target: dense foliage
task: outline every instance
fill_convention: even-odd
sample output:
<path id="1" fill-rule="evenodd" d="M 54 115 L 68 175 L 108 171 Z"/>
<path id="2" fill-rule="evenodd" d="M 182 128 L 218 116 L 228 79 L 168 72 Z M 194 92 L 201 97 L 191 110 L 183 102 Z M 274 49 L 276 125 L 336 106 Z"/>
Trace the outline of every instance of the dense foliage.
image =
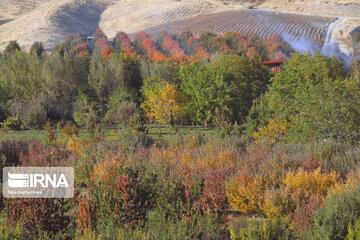
<path id="1" fill-rule="evenodd" d="M 281 38 L 275 36 L 269 39 L 253 39 L 234 33 L 228 33 L 222 36 L 205 33 L 198 38 L 187 32 L 178 36 L 162 35 L 155 42 L 147 33 L 140 33 L 132 42 L 125 33 L 118 33 L 111 43 L 101 30 L 97 30 L 92 41 L 88 43 L 85 34 L 69 35 L 66 41 L 56 46 L 50 55 L 46 53 L 41 43 L 35 42 L 28 53 L 21 49 L 16 42 L 11 42 L 0 58 L 0 122 L 17 116 L 23 129 L 41 128 L 48 118 L 52 121 L 67 120 L 75 121 L 79 126 L 87 125 L 84 119 L 92 115 L 99 120 L 117 122 L 114 112 L 125 101 L 139 107 L 149 92 L 141 89 L 148 78 L 161 78 L 175 87 L 189 98 L 184 111 L 188 114 L 181 119 L 200 122 L 212 120 L 221 107 L 229 121 L 243 122 L 254 98 L 265 91 L 270 75 L 266 67 L 260 64 L 261 60 L 289 56 L 290 49 Z M 211 102 L 205 103 L 198 97 L 191 97 L 198 89 L 207 90 L 198 85 L 200 80 L 211 87 L 203 96 Z M 205 113 L 200 113 L 194 107 L 204 107 Z M 159 117 L 160 123 L 164 122 Z M 223 54 L 227 56 L 218 57 Z"/>
<path id="2" fill-rule="evenodd" d="M 242 239 L 357 239 L 360 234 L 360 156 L 359 152 L 360 86 L 359 63 L 354 61 L 348 70 L 336 59 L 314 54 L 295 54 L 280 37 L 273 36 L 268 39 L 257 39 L 233 33 L 218 35 L 204 33 L 198 38 L 187 32 L 174 36 L 163 34 L 154 41 L 147 33 L 139 33 L 133 41 L 124 33 L 118 33 L 111 43 L 101 30 L 97 30 L 89 42 L 84 34 L 70 35 L 50 53 L 46 53 L 41 43 L 34 43 L 28 53 L 13 41 L 0 56 L 0 136 L 18 136 L 25 132 L 40 133 L 44 138 L 43 142 L 19 140 L 0 142 L 0 171 L 5 166 L 72 166 L 75 171 L 75 195 L 73 199 L 7 199 L 0 197 L 0 239 Z M 281 71 L 276 75 L 261 61 L 279 59 L 285 60 Z M 191 130 L 183 133 L 184 127 Z"/>

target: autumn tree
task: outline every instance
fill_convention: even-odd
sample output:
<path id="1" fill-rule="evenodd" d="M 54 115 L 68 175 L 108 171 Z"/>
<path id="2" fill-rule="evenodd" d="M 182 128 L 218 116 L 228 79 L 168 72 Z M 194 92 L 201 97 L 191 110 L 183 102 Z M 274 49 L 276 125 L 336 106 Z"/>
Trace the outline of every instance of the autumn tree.
<path id="1" fill-rule="evenodd" d="M 156 121 L 163 124 L 171 124 L 171 126 L 175 126 L 173 125 L 182 118 L 184 111 L 184 98 L 183 93 L 176 89 L 174 85 L 167 82 L 164 83 L 158 82 L 153 87 L 145 89 L 143 93 L 145 98 L 145 100 L 141 106 L 145 111 L 149 118 L 155 118 Z"/>
<path id="2" fill-rule="evenodd" d="M 125 53 L 127 53 L 132 56 L 133 55 L 134 55 L 136 51 L 134 46 L 133 45 L 133 44 L 126 33 L 122 32 L 118 32 L 120 33 L 117 33 L 113 41 L 113 49 L 118 52 L 121 51 Z"/>

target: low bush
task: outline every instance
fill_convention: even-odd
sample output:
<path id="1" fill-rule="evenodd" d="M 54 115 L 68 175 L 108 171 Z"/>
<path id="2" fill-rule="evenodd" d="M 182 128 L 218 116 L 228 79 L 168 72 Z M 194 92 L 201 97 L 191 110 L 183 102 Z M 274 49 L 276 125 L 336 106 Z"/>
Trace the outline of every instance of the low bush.
<path id="1" fill-rule="evenodd" d="M 22 153 L 19 158 L 22 167 L 46 167 L 67 166 L 71 166 L 76 160 L 76 156 L 63 147 L 51 147 L 45 146 L 40 142 L 36 142 L 34 141 L 29 143 L 27 153 Z"/>
<path id="2" fill-rule="evenodd" d="M 21 130 L 21 123 L 18 117 L 18 115 L 15 116 L 17 117 L 8 117 L 7 119 L 0 123 L 0 128 L 5 131 L 16 130 Z"/>
<path id="3" fill-rule="evenodd" d="M 15 141 L 16 140 L 12 141 L 7 141 L 1 142 L 0 147 L 0 155 L 4 156 L 6 165 L 11 165 L 15 166 L 20 164 L 19 159 L 21 155 L 27 155 L 28 153 L 28 142 L 27 142 L 23 140 L 19 140 Z"/>
<path id="4" fill-rule="evenodd" d="M 360 218 L 358 219 L 352 224 L 350 223 L 348 227 L 348 235 L 346 237 L 347 240 L 356 240 L 360 239 Z"/>
<path id="5" fill-rule="evenodd" d="M 353 224 L 355 220 L 359 218 L 360 214 L 360 184 L 358 184 L 353 188 L 344 190 L 337 194 L 333 194 L 327 197 L 323 205 L 320 209 L 315 212 L 314 221 L 314 226 L 312 231 L 313 239 L 343 239 L 349 234 L 348 229 L 349 224 Z"/>
<path id="6" fill-rule="evenodd" d="M 138 124 L 139 121 L 141 121 L 141 117 L 140 110 L 136 105 L 134 102 L 127 101 L 123 101 L 110 108 L 105 117 L 105 121 L 109 123 L 118 124 L 126 126 L 130 126 L 132 127 Z"/>
<path id="7" fill-rule="evenodd" d="M 68 226 L 70 222 L 70 217 L 65 215 L 69 209 L 69 201 L 62 199 L 36 199 L 38 198 L 27 199 L 4 199 L 5 211 L 7 215 L 7 219 L 8 223 L 15 224 L 22 222 L 23 224 L 23 231 L 31 236 L 35 236 L 41 231 L 51 232 L 56 233 L 62 230 Z"/>
<path id="8" fill-rule="evenodd" d="M 250 214 L 262 214 L 261 208 L 263 201 L 263 196 L 266 189 L 266 181 L 261 177 L 255 177 L 250 175 L 246 173 L 241 173 L 233 178 L 228 184 L 226 194 L 229 201 L 233 209 L 237 210 L 243 213 Z"/>
<path id="9" fill-rule="evenodd" d="M 238 220 L 234 220 L 230 227 L 231 240 L 286 240 L 295 239 L 296 236 L 292 230 L 291 230 L 286 222 L 280 220 L 276 222 L 274 222 L 264 219 L 242 219 Z"/>
<path id="10" fill-rule="evenodd" d="M 7 224 L 6 218 L 4 218 L 0 216 L 0 240 L 7 240 L 20 239 L 24 239 L 26 238 L 26 234 L 24 231 L 23 227 L 23 223 L 20 221 L 19 221 L 15 224 Z"/>

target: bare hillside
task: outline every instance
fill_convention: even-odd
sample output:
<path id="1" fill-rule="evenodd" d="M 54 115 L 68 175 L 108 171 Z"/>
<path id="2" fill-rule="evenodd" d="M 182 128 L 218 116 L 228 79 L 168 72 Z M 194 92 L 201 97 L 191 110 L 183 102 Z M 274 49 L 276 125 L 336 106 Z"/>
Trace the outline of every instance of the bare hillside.
<path id="1" fill-rule="evenodd" d="M 20 14 L 14 4 L 14 10 L 9 14 L 3 14 L 6 10 L 6 5 L 2 5 L 1 11 L 3 23 L 0 27 L 0 48 L 4 48 L 9 41 L 16 40 L 23 46 L 27 48 L 35 41 L 40 41 L 44 43 L 46 48 L 51 49 L 58 43 L 65 39 L 67 33 L 85 32 L 89 34 L 93 33 L 99 26 L 101 13 L 105 10 L 110 1 L 80 0 L 54 0 L 52 1 L 34 1 L 34 5 L 25 10 Z"/>
<path id="2" fill-rule="evenodd" d="M 51 49 L 58 43 L 64 40 L 67 33 L 85 32 L 90 35 L 98 28 L 102 28 L 111 39 L 119 31 L 124 31 L 130 34 L 146 29 L 153 31 L 161 26 L 170 26 L 173 22 L 177 29 L 183 24 L 193 31 L 198 32 L 206 29 L 217 32 L 222 32 L 226 30 L 236 31 L 241 30 L 245 32 L 256 24 L 260 26 L 254 30 L 264 36 L 277 31 L 282 23 L 291 26 L 298 24 L 302 25 L 295 28 L 289 27 L 291 34 L 298 34 L 297 31 L 302 31 L 300 35 L 324 37 L 325 32 L 331 31 L 331 37 L 337 39 L 347 46 L 351 45 L 350 32 L 360 25 L 360 3 L 356 0 L 255 0 L 219 0 L 0 0 L 0 49 L 4 48 L 9 41 L 16 40 L 24 47 L 29 48 L 34 41 L 42 41 L 47 49 Z M 296 23 L 292 18 L 282 19 L 277 23 L 266 13 L 273 10 L 272 15 L 282 13 L 299 13 L 326 19 L 326 23 L 318 23 L 316 19 L 313 24 L 305 21 L 303 26 L 301 22 Z M 251 18 L 231 18 L 235 11 L 245 10 L 251 8 L 255 8 L 248 13 Z M 207 20 L 201 22 L 202 16 L 212 16 Z M 265 20 L 265 26 L 261 26 Z M 198 21 L 193 23 L 188 21 Z"/>
<path id="3" fill-rule="evenodd" d="M 244 9 L 249 4 L 243 3 L 229 2 L 225 4 L 219 1 L 205 0 L 196 0 L 168 1 L 164 0 L 160 1 L 152 0 L 154 1 L 119 1 L 103 13 L 101 19 L 100 26 L 109 37 L 114 37 L 117 31 L 120 29 L 125 32 L 130 33 L 136 32 L 151 27 L 161 24 L 172 22 L 185 19 L 196 16 L 225 11 L 239 9 Z"/>

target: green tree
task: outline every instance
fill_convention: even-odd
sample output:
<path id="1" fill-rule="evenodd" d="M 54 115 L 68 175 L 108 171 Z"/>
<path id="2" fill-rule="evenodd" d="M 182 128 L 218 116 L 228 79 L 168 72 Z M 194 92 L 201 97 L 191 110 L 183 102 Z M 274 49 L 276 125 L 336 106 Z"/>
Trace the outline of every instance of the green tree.
<path id="1" fill-rule="evenodd" d="M 39 57 L 43 56 L 42 55 L 45 51 L 44 47 L 42 42 L 37 42 L 33 43 L 30 49 L 30 53 L 32 54 L 36 54 Z"/>
<path id="2" fill-rule="evenodd" d="M 212 122 L 217 112 L 223 112 L 229 120 L 233 121 L 244 122 L 250 108 L 254 99 L 266 91 L 267 84 L 270 77 L 270 72 L 265 66 L 261 65 L 260 59 L 256 58 L 248 59 L 242 56 L 234 55 L 225 55 L 207 65 L 202 65 L 196 62 L 191 63 L 180 68 L 179 75 L 181 82 L 181 86 L 184 92 L 189 99 L 187 110 L 192 120 L 201 122 L 206 121 Z"/>
<path id="3" fill-rule="evenodd" d="M 291 59 L 277 75 L 271 79 L 271 84 L 265 98 L 262 109 L 254 110 L 250 111 L 251 114 L 257 113 L 260 117 L 275 115 L 280 118 L 291 122 L 291 127 L 289 136 L 295 139 L 309 140 L 314 138 L 323 138 L 330 137 L 340 140 L 354 141 L 358 138 L 360 127 L 360 110 L 359 106 L 360 100 L 358 93 L 360 89 L 360 80 L 354 77 L 348 78 L 341 62 L 333 58 L 327 58 L 317 53 L 313 56 L 308 54 L 306 55 L 293 54 Z M 252 115 L 248 118 L 250 125 L 254 125 L 257 117 Z M 265 119 L 258 119 L 259 123 L 264 124 Z M 258 108 L 255 103 L 254 108 Z"/>
<path id="4" fill-rule="evenodd" d="M 49 118 L 54 119 L 72 119 L 72 107 L 77 98 L 79 91 L 86 92 L 90 91 L 87 84 L 88 80 L 88 75 L 90 62 L 90 58 L 88 54 L 77 54 L 65 52 L 64 57 L 56 53 L 47 58 L 44 64 L 42 73 L 44 78 L 43 85 L 44 93 L 46 100 L 47 108 L 49 112 Z"/>
<path id="5" fill-rule="evenodd" d="M 43 60 L 35 56 L 22 51 L 16 51 L 4 56 L 0 57 L 0 89 L 1 95 L 0 100 L 2 116 L 10 114 L 14 117 L 18 113 L 21 120 L 24 111 L 28 107 L 28 103 L 30 102 L 34 95 L 38 95 L 42 90 L 41 84 L 42 80 L 41 71 L 43 63 Z"/>
<path id="6" fill-rule="evenodd" d="M 18 41 L 10 41 L 8 45 L 6 47 L 4 51 L 5 55 L 11 54 L 17 51 L 21 51 L 21 47 L 20 46 L 17 42 Z"/>
<path id="7" fill-rule="evenodd" d="M 98 99 L 103 106 L 106 106 L 110 99 L 110 97 L 113 91 L 119 88 L 122 88 L 130 94 L 134 100 L 137 100 L 140 95 L 140 90 L 142 83 L 142 79 L 138 60 L 132 58 L 127 55 L 121 54 L 112 54 L 109 59 L 105 60 L 98 56 L 93 57 L 90 67 L 89 74 L 89 84 L 94 90 Z"/>
<path id="8" fill-rule="evenodd" d="M 342 64 L 334 58 L 327 58 L 318 53 L 313 56 L 309 54 L 304 55 L 298 54 L 292 54 L 290 61 L 286 64 L 284 66 L 283 70 L 281 71 L 271 79 L 271 84 L 269 87 L 269 91 L 268 100 L 271 108 L 276 110 L 281 117 L 290 117 L 298 113 L 298 108 L 301 107 L 304 99 L 304 94 L 307 94 L 309 87 L 318 85 L 328 81 L 333 81 L 338 78 L 344 79 L 345 75 L 345 71 Z"/>

